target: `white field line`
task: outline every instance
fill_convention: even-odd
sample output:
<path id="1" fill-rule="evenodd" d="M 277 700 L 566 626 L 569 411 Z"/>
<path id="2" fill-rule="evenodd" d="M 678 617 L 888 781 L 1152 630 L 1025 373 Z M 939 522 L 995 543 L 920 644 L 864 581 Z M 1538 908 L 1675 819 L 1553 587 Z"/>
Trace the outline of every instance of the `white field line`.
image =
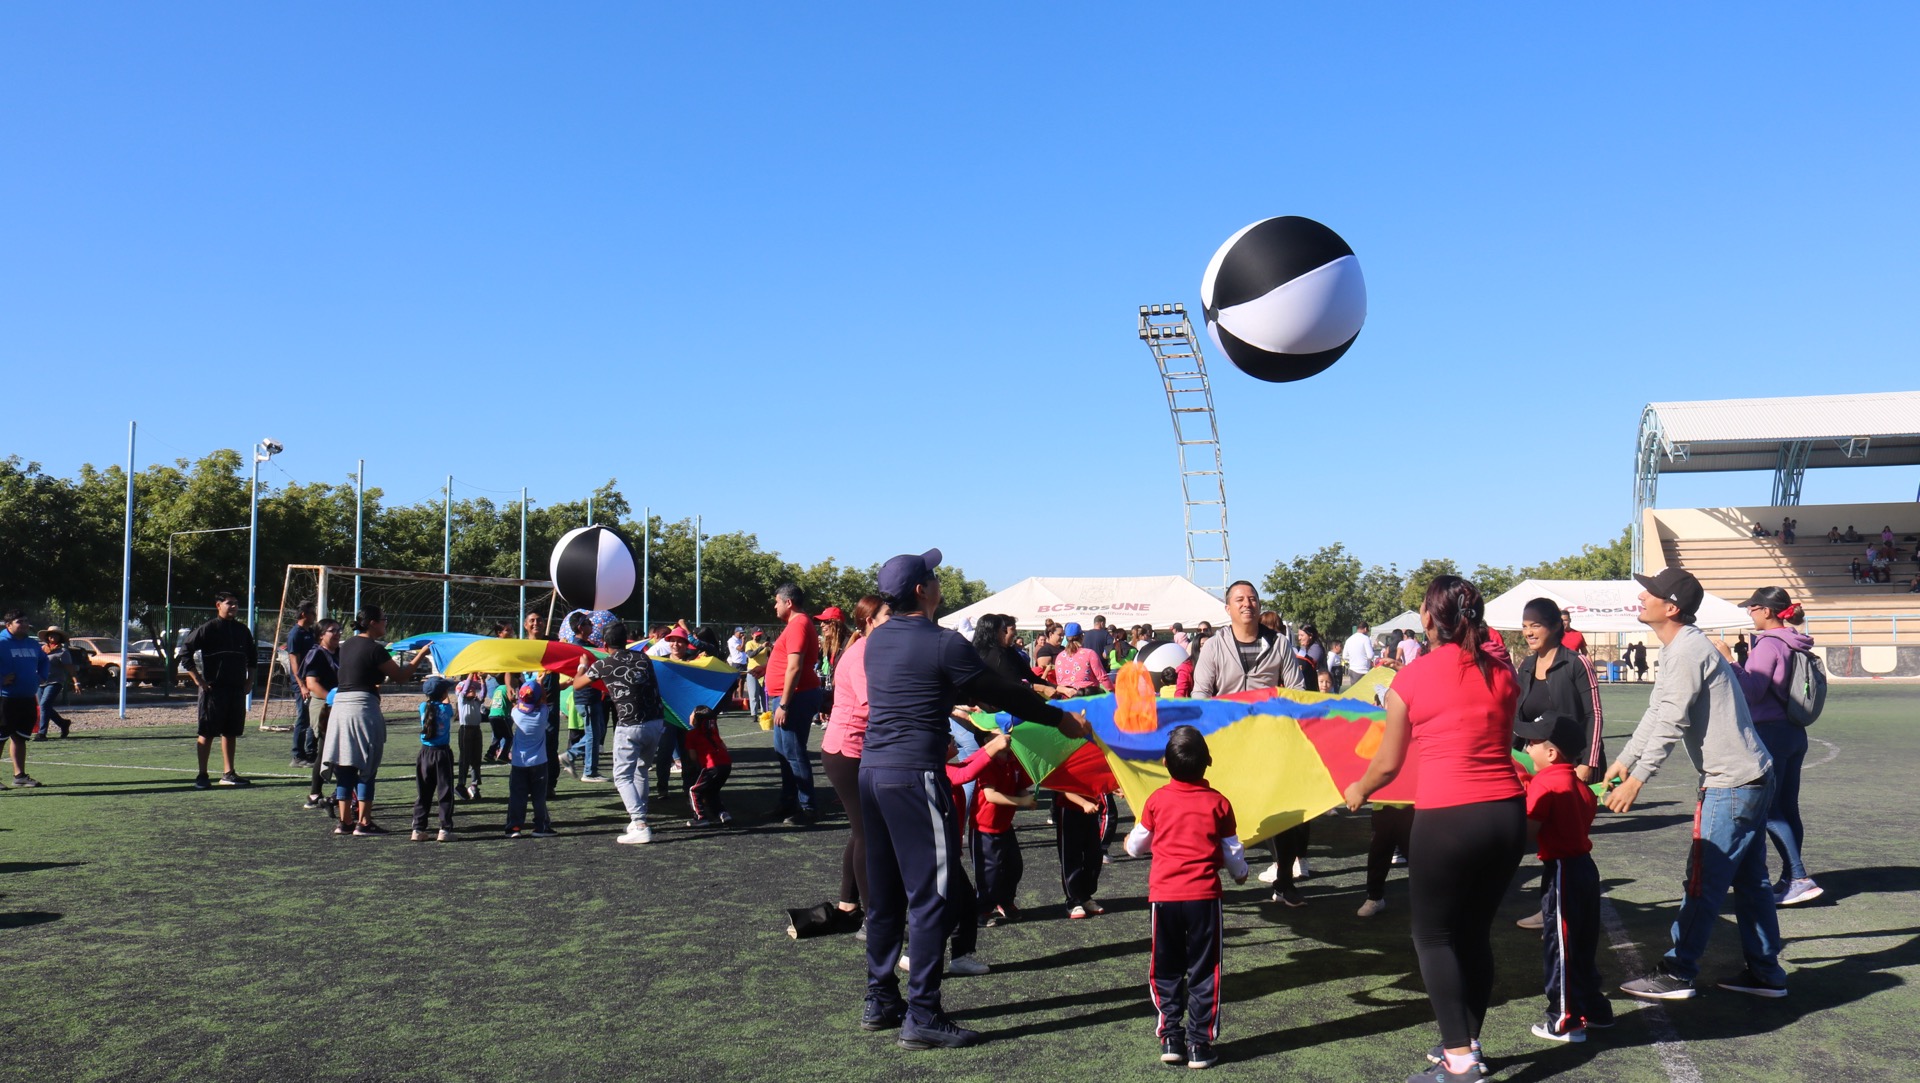
<path id="1" fill-rule="evenodd" d="M 1827 749 L 1826 754 L 1819 759 L 1803 763 L 1803 769 L 1818 766 L 1833 761 L 1840 754 L 1840 747 L 1832 742 L 1816 737 L 1809 737 L 1810 741 L 1823 745 Z"/>
<path id="2" fill-rule="evenodd" d="M 31 762 L 35 765 L 68 766 L 122 770 L 151 771 L 173 773 L 184 773 L 196 775 L 200 773 L 197 768 L 160 767 L 155 766 L 66 761 L 53 761 L 35 758 Z M 311 774 L 293 774 L 269 772 L 254 772 L 245 777 L 252 778 L 257 777 L 270 778 L 309 779 Z"/>
<path id="3" fill-rule="evenodd" d="M 1702 1083 L 1702 1077 L 1660 1001 L 1644 1001 L 1638 1012 L 1646 1018 L 1656 1054 L 1670 1083 Z M 1610 899 L 1603 895 L 1600 908 L 1602 920 L 1612 948 L 1631 974 L 1638 976 L 1649 973 Z"/>

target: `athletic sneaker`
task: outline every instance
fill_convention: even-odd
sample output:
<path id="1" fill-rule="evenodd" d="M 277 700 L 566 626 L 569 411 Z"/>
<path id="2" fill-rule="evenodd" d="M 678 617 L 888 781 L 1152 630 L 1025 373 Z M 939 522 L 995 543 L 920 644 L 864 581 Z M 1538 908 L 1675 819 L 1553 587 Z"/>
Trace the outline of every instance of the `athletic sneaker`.
<path id="1" fill-rule="evenodd" d="M 1068 917 L 1071 919 L 1084 919 L 1090 916 L 1086 907 L 1082 905 L 1076 905 L 1069 910 Z"/>
<path id="2" fill-rule="evenodd" d="M 379 836 L 389 834 L 387 830 L 375 824 L 369 823 L 355 826 L 353 832 L 354 836 Z"/>
<path id="3" fill-rule="evenodd" d="M 1200 1070 L 1209 1069 L 1217 1063 L 1217 1056 L 1210 1043 L 1203 1041 L 1196 1041 L 1190 1044 L 1187 1060 L 1188 1069 Z"/>
<path id="4" fill-rule="evenodd" d="M 1615 1026 L 1616 1021 L 1610 1007 L 1603 1005 L 1606 1009 L 1606 1014 L 1602 1016 L 1591 1016 L 1583 1018 L 1583 1025 L 1588 1029 L 1609 1029 Z"/>
<path id="5" fill-rule="evenodd" d="M 533 837 L 538 838 L 547 838 L 556 837 L 559 833 L 550 826 L 544 827 L 536 827 L 532 832 Z"/>
<path id="6" fill-rule="evenodd" d="M 1282 903 L 1291 908 L 1300 908 L 1307 905 L 1306 901 L 1301 893 L 1295 888 L 1290 886 L 1274 893 L 1268 901 Z"/>
<path id="7" fill-rule="evenodd" d="M 910 970 L 910 963 L 909 956 L 904 952 L 898 957 L 896 965 L 899 970 L 905 972 Z"/>
<path id="8" fill-rule="evenodd" d="M 1543 912 L 1537 911 L 1516 921 L 1516 926 L 1523 929 L 1538 931 L 1544 929 L 1544 919 Z"/>
<path id="9" fill-rule="evenodd" d="M 1548 1021 L 1532 1024 L 1531 1031 L 1535 1036 L 1548 1041 L 1566 1043 L 1578 1043 L 1586 1041 L 1587 1037 L 1584 1026 L 1574 1026 L 1563 1031 L 1555 1030 Z"/>
<path id="10" fill-rule="evenodd" d="M 438 831 L 435 841 L 444 843 L 451 841 L 451 833 L 447 830 L 443 829 Z"/>
<path id="11" fill-rule="evenodd" d="M 802 827 L 811 825 L 815 820 L 815 815 L 812 811 L 805 809 L 797 809 L 782 819 L 782 825 L 790 827 Z"/>
<path id="12" fill-rule="evenodd" d="M 690 828 L 711 828 L 720 826 L 719 821 L 710 819 L 697 818 L 688 821 L 686 825 Z"/>
<path id="13" fill-rule="evenodd" d="M 616 842 L 623 844 L 647 844 L 651 842 L 652 834 L 649 825 L 643 821 L 631 821 L 627 831 L 617 838 Z"/>
<path id="14" fill-rule="evenodd" d="M 227 787 L 243 787 L 251 785 L 251 781 L 232 772 L 225 772 L 221 777 L 218 784 Z"/>
<path id="15" fill-rule="evenodd" d="M 504 830 L 504 837 L 510 839 L 517 839 L 522 837 L 522 832 L 520 827 L 509 827 Z"/>
<path id="16" fill-rule="evenodd" d="M 14 776 L 13 784 L 14 788 L 35 788 L 41 785 L 38 781 L 24 774 Z"/>
<path id="17" fill-rule="evenodd" d="M 1720 989 L 1769 998 L 1781 998 L 1786 996 L 1788 992 L 1787 987 L 1782 983 L 1771 982 L 1761 978 L 1748 967 L 1734 978 L 1716 983 Z"/>
<path id="18" fill-rule="evenodd" d="M 479 800 L 481 795 L 479 786 L 476 784 L 467 786 L 468 800 L 475 801 Z"/>
<path id="19" fill-rule="evenodd" d="M 903 1021 L 898 1044 L 903 1048 L 914 1050 L 937 1048 L 956 1048 L 970 1046 L 978 1042 L 980 1037 L 979 1033 L 960 1026 L 944 1012 L 925 1023 L 918 1023 L 909 1017 Z"/>
<path id="20" fill-rule="evenodd" d="M 310 810 L 323 809 L 327 807 L 326 801 L 319 795 L 309 795 L 306 799 L 303 809 Z"/>
<path id="21" fill-rule="evenodd" d="M 1188 1053 L 1184 1032 L 1176 1032 L 1162 1038 L 1160 1058 L 1161 1063 L 1169 1065 L 1176 1065 L 1186 1062 Z"/>
<path id="22" fill-rule="evenodd" d="M 344 823 L 336 825 L 333 830 L 333 835 L 346 836 L 352 834 L 352 828 Z"/>
<path id="23" fill-rule="evenodd" d="M 865 998 L 860 1026 L 863 1030 L 876 1031 L 900 1027 L 904 1020 L 906 1012 L 905 1002 L 896 997 L 890 998 L 870 994 Z"/>
<path id="24" fill-rule="evenodd" d="M 1444 1062 L 1408 1076 L 1407 1083 L 1478 1083 L 1486 1074 L 1486 1067 L 1476 1059 L 1475 1070 L 1464 1073 L 1454 1073 L 1447 1069 Z"/>
<path id="25" fill-rule="evenodd" d="M 605 783 L 611 781 L 607 778 L 596 774 L 588 774 L 580 777 L 579 781 L 586 783 Z"/>
<path id="26" fill-rule="evenodd" d="M 427 841 L 428 837 L 427 831 L 419 830 L 413 830 L 410 834 L 410 841 L 416 842 Z"/>
<path id="27" fill-rule="evenodd" d="M 565 752 L 560 756 L 561 765 L 578 780 L 580 777 L 576 759 L 571 752 Z"/>
<path id="28" fill-rule="evenodd" d="M 1824 895 L 1824 891 L 1812 878 L 1792 880 L 1787 889 L 1776 897 L 1776 905 L 1782 907 L 1797 906 L 1814 900 Z"/>
<path id="29" fill-rule="evenodd" d="M 722 826 L 732 826 L 734 819 L 730 812 L 723 811 L 719 814 L 718 821 Z"/>
<path id="30" fill-rule="evenodd" d="M 1485 1062 L 1479 1041 L 1475 1039 L 1470 1044 L 1471 1054 L 1475 1063 L 1476 1071 L 1475 1076 L 1449 1075 L 1448 1078 L 1456 1080 L 1484 1077 L 1490 1074 L 1490 1069 Z M 1445 1072 L 1446 1051 L 1444 1045 L 1436 1044 L 1427 1054 L 1427 1061 L 1440 1071 Z M 1417 1073 L 1409 1078 L 1409 1083 L 1416 1081 L 1427 1081 L 1436 1078 L 1433 1073 L 1434 1069 L 1429 1069 L 1423 1073 Z"/>
<path id="31" fill-rule="evenodd" d="M 1396 850 L 1391 861 L 1391 866 L 1407 866 L 1407 859 L 1404 854 Z"/>
<path id="32" fill-rule="evenodd" d="M 212 789 L 212 784 L 207 774 L 200 774 L 194 779 L 193 786 L 197 790 L 208 790 Z"/>
<path id="33" fill-rule="evenodd" d="M 1106 909 L 1094 899 L 1089 898 L 1084 904 L 1085 908 L 1090 915 L 1095 916 L 1106 914 Z"/>
<path id="34" fill-rule="evenodd" d="M 1257 878 L 1260 883 L 1267 884 L 1271 884 L 1277 881 L 1279 867 L 1277 862 L 1271 864 L 1260 873 Z"/>
<path id="35" fill-rule="evenodd" d="M 1293 863 L 1293 877 L 1297 880 L 1311 878 L 1311 866 L 1305 857 L 1297 857 Z"/>
<path id="36" fill-rule="evenodd" d="M 1364 918 L 1369 918 L 1376 915 L 1386 909 L 1387 905 L 1384 899 L 1368 899 L 1357 909 L 1357 916 Z"/>
<path id="37" fill-rule="evenodd" d="M 979 960 L 974 956 L 969 954 L 953 958 L 946 966 L 945 973 L 951 976 L 981 976 L 990 972 L 990 966 Z"/>
<path id="38" fill-rule="evenodd" d="M 1697 990 L 1694 982 L 1669 975 L 1663 970 L 1657 970 L 1647 975 L 1622 984 L 1621 990 L 1633 996 L 1644 999 L 1661 1000 L 1691 999 L 1697 995 Z"/>

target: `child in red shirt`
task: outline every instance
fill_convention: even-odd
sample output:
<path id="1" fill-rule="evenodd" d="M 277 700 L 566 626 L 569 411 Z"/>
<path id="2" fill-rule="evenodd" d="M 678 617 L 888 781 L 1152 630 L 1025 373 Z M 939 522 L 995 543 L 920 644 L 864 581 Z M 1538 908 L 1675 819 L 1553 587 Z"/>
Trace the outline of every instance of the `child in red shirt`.
<path id="1" fill-rule="evenodd" d="M 1173 1065 L 1184 1060 L 1191 1069 L 1211 1068 L 1216 1060 L 1212 1045 L 1218 1034 L 1222 929 L 1220 870 L 1224 867 L 1238 883 L 1244 883 L 1249 873 L 1230 801 L 1206 784 L 1205 771 L 1212 761 L 1204 736 L 1192 726 L 1178 726 L 1170 733 L 1164 759 L 1172 780 L 1149 796 L 1124 844 L 1127 854 L 1137 857 L 1153 854 L 1148 891 L 1153 923 L 1150 987 L 1157 1011 L 1162 1063 Z"/>
<path id="2" fill-rule="evenodd" d="M 717 728 L 717 716 L 711 708 L 696 708 L 690 721 L 690 727 L 683 740 L 683 754 L 697 769 L 697 779 L 686 789 L 694 815 L 688 826 L 697 828 L 732 825 L 733 818 L 725 808 L 719 792 L 731 774 L 731 755 Z"/>
<path id="3" fill-rule="evenodd" d="M 1014 811 L 1038 806 L 1031 792 L 1031 783 L 1017 761 L 1009 756 L 990 759 L 977 780 L 975 805 L 972 812 L 974 830 L 973 853 L 979 905 L 979 925 L 989 927 L 1011 920 L 1019 912 L 1014 898 L 1025 868 L 1014 826 Z"/>
<path id="4" fill-rule="evenodd" d="M 1599 927 L 1600 886 L 1588 832 L 1597 808 L 1593 792 L 1574 774 L 1587 743 L 1581 725 L 1568 715 L 1551 714 L 1514 724 L 1537 768 L 1526 792 L 1529 837 L 1536 840 L 1544 871 L 1541 888 L 1546 1019 L 1530 1028 L 1533 1034 L 1548 1041 L 1583 1042 L 1587 1026 L 1611 1027 L 1614 1012 L 1603 995 L 1595 959 Z"/>
<path id="5" fill-rule="evenodd" d="M 945 770 L 952 792 L 953 807 L 957 809 L 968 808 L 962 787 L 983 777 L 994 765 L 996 758 L 1005 755 L 1010 740 L 1004 732 L 985 743 L 962 764 L 947 763 Z M 950 936 L 951 958 L 944 970 L 947 975 L 974 976 L 988 974 L 991 967 L 974 957 L 978 934 L 978 922 L 963 919 L 957 922 Z M 962 915 L 975 912 L 975 890 L 964 872 L 957 868 L 958 879 L 948 883 L 949 898 L 953 901 L 954 912 Z M 903 971 L 910 970 L 909 956 L 903 953 L 896 966 Z M 947 752 L 949 761 L 958 755 L 958 745 L 950 740 Z M 910 945 L 914 952 L 925 950 L 917 945 Z"/>

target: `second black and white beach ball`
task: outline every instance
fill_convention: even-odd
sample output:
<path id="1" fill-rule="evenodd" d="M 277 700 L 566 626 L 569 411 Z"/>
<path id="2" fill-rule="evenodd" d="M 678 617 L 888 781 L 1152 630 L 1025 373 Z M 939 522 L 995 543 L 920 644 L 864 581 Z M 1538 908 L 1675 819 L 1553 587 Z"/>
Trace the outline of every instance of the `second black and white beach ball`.
<path id="1" fill-rule="evenodd" d="M 1216 344 L 1239 369 L 1256 378 L 1271 382 L 1288 382 L 1308 378 L 1328 368 L 1350 348 L 1366 317 L 1366 289 L 1359 265 L 1350 246 L 1335 232 L 1319 222 L 1297 215 L 1265 219 L 1239 230 L 1215 252 L 1203 276 L 1201 295 L 1207 327 Z"/>
<path id="2" fill-rule="evenodd" d="M 636 583 L 635 561 L 629 546 L 618 533 L 604 526 L 595 525 L 571 529 L 555 545 L 550 560 L 551 577 L 560 596 L 571 605 L 588 610 L 611 610 L 629 599 Z"/>

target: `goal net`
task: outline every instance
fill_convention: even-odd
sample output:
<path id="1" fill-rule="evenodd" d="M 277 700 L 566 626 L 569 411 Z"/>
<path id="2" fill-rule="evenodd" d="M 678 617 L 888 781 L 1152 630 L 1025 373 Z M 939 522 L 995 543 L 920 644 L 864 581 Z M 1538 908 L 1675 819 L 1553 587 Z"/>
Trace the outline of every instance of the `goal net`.
<path id="1" fill-rule="evenodd" d="M 287 634 L 297 619 L 297 606 L 303 601 L 314 601 L 320 619 L 338 619 L 349 636 L 355 609 L 377 604 L 388 620 L 387 640 L 393 642 L 436 632 L 462 632 L 487 635 L 504 623 L 518 636 L 524 612 L 539 612 L 550 624 L 567 609 L 549 581 L 460 575 L 344 566 L 290 565 L 286 571 L 278 611 L 261 610 L 256 632 L 276 645 L 266 692 L 259 702 L 259 722 L 264 728 L 270 718 L 289 726 L 293 716 L 291 673 L 284 648 Z"/>

